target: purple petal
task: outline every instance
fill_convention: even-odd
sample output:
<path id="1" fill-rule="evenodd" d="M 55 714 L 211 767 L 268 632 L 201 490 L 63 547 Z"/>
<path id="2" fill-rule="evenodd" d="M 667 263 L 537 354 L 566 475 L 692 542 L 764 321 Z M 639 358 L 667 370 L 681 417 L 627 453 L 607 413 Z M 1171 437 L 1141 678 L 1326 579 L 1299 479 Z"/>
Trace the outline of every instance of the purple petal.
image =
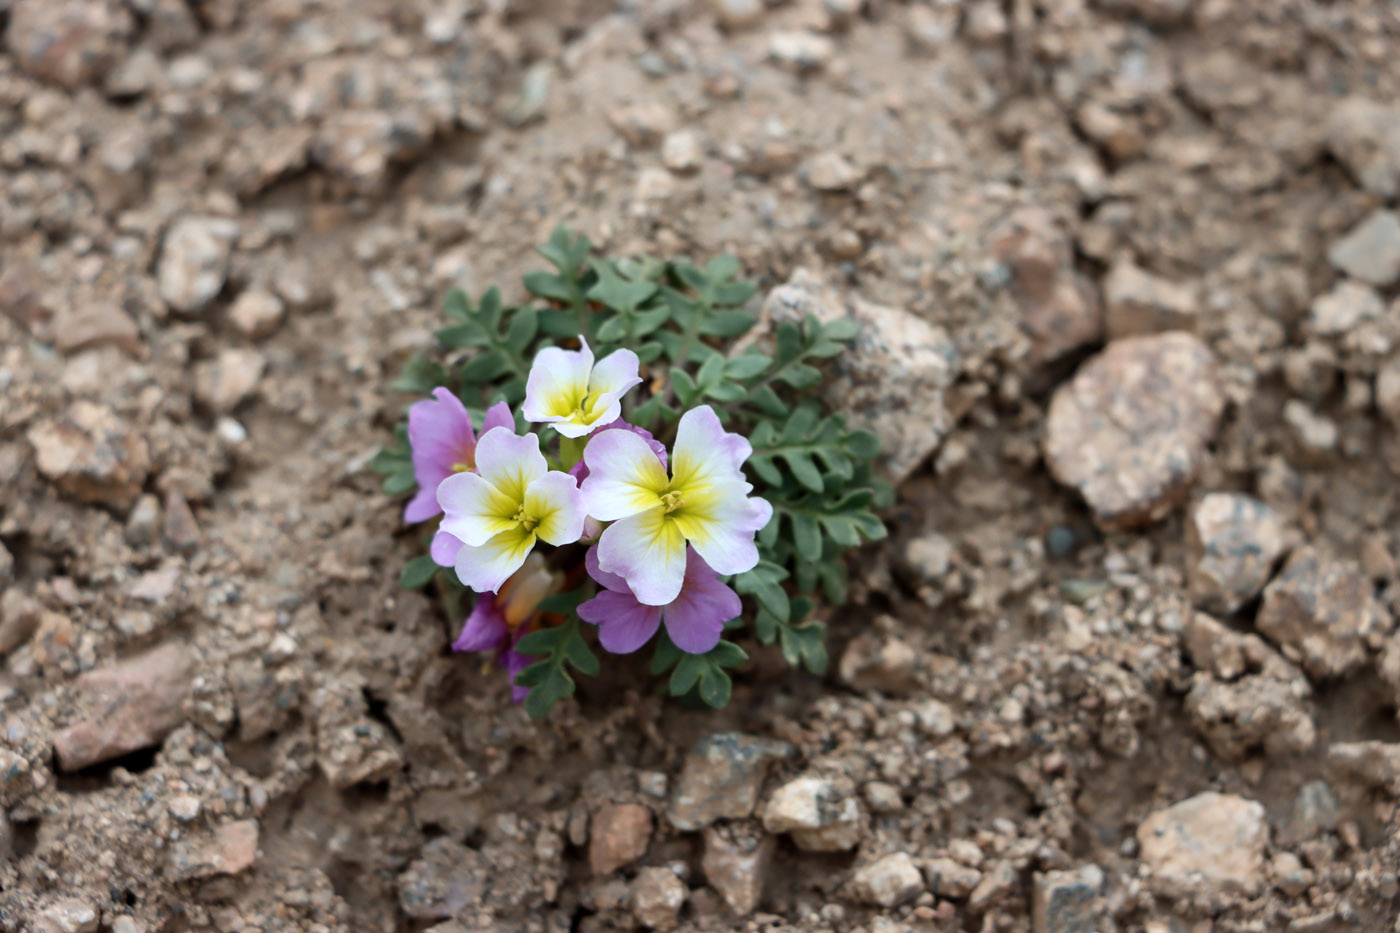
<path id="1" fill-rule="evenodd" d="M 447 532 L 439 530 L 435 534 L 430 546 L 430 556 L 438 566 L 451 567 L 455 565 L 455 558 L 464 542 Z"/>
<path id="2" fill-rule="evenodd" d="M 422 485 L 405 506 L 403 519 L 406 524 L 415 524 L 432 518 L 442 511 L 436 497 L 436 484 L 429 486 Z"/>
<path id="3" fill-rule="evenodd" d="M 490 407 L 485 413 L 481 427 L 481 435 L 496 427 L 507 427 L 513 434 L 515 430 L 515 421 L 508 404 L 502 401 Z"/>
<path id="4" fill-rule="evenodd" d="M 657 456 L 663 468 L 667 465 L 667 453 L 664 444 L 654 438 L 650 432 L 643 428 L 630 424 L 620 418 L 608 424 L 600 427 L 589 435 L 590 439 L 603 431 L 623 429 L 629 431 L 643 439 Z M 581 483 L 589 476 L 590 471 L 585 461 L 581 460 L 567 472 Z"/>
<path id="5" fill-rule="evenodd" d="M 509 632 L 505 620 L 496 604 L 495 598 L 488 593 L 478 597 L 475 607 L 467 619 L 458 637 L 452 644 L 452 650 L 460 652 L 472 652 L 498 648 L 506 642 Z"/>
<path id="6" fill-rule="evenodd" d="M 713 649 L 720 639 L 726 622 L 739 616 L 743 610 L 740 598 L 731 588 L 720 581 L 717 575 L 694 550 L 688 550 L 685 582 L 679 597 L 663 609 L 666 630 L 673 642 L 684 651 L 695 654 L 701 654 Z"/>
<path id="7" fill-rule="evenodd" d="M 420 401 L 410 407 L 408 419 L 408 434 L 415 477 L 420 492 L 431 490 L 434 494 L 441 481 L 452 473 L 456 464 L 472 462 L 476 439 L 468 412 L 462 402 L 446 387 L 436 387 L 432 393 L 433 398 Z M 414 498 L 412 514 L 423 518 L 410 519 L 406 508 L 405 521 L 421 521 L 441 511 L 434 502 L 431 512 L 423 513 L 430 507 Z"/>
<path id="8" fill-rule="evenodd" d="M 589 548 L 585 556 L 585 564 L 588 574 L 598 583 L 610 591 L 630 595 L 632 591 L 625 581 L 621 576 L 602 570 L 598 562 L 598 549 L 596 545 Z"/>
<path id="9" fill-rule="evenodd" d="M 649 641 L 659 628 L 662 614 L 660 608 L 642 605 L 632 595 L 609 591 L 605 591 L 578 606 L 577 611 L 580 619 L 599 625 L 599 641 L 603 648 L 613 654 L 629 654 L 639 649 Z"/>
<path id="10" fill-rule="evenodd" d="M 514 683 L 516 676 L 533 662 L 533 658 L 516 652 L 513 646 L 503 652 L 500 659 L 500 663 L 507 673 L 508 679 L 511 685 L 511 698 L 513 703 L 521 703 L 528 695 L 531 688 L 520 686 Z"/>

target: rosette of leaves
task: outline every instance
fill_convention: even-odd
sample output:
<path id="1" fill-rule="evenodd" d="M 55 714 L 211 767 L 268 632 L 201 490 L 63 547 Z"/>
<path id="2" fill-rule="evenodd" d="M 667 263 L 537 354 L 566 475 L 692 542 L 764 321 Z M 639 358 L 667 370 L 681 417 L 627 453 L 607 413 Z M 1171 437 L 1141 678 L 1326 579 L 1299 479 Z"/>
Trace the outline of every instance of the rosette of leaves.
<path id="1" fill-rule="evenodd" d="M 722 708 L 732 695 L 730 671 L 748 658 L 736 639 L 748 628 L 762 645 L 777 644 L 788 663 L 820 676 L 828 666 L 824 623 L 815 617 L 819 605 L 838 606 L 848 598 L 844 552 L 887 534 L 878 512 L 892 503 L 892 490 L 872 469 L 881 446 L 874 434 L 851 426 L 819 402 L 825 363 L 841 354 L 858 329 L 853 320 L 781 322 L 750 335 L 759 321 L 750 310 L 758 286 L 739 277 L 738 261 L 724 255 L 699 266 L 688 261 L 597 257 L 587 239 L 560 227 L 538 251 L 552 268 L 527 274 L 523 281 L 528 300 L 507 306 L 494 286 L 475 299 L 458 288 L 445 295 L 446 326 L 437 331 L 438 349 L 411 359 L 392 388 L 422 396 L 438 385 L 452 386 L 477 419 L 496 400 L 519 406 L 535 351 L 585 335 L 599 358 L 622 346 L 639 354 L 645 382 L 626 398 L 623 417 L 669 443 L 681 413 L 698 404 L 711 404 L 729 429 L 750 438 L 754 451 L 745 468 L 755 492 L 773 504 L 774 518 L 758 535 L 760 564 L 728 582 L 746 599 L 746 616 L 729 623 L 730 635 L 706 655 L 686 655 L 659 632 L 651 665 L 671 694 Z M 582 588 L 553 598 L 549 608 L 567 621 L 526 635 L 516 649 L 539 659 L 516 679 L 532 689 L 525 706 L 537 717 L 575 690 L 574 674 L 596 674 L 600 666 L 573 608 L 588 595 Z M 398 425 L 396 442 L 380 451 L 369 465 L 385 476 L 384 491 L 395 495 L 412 489 L 413 477 L 405 426 Z M 407 565 L 400 582 L 418 588 L 436 579 L 449 613 L 460 618 L 469 592 L 425 555 Z"/>

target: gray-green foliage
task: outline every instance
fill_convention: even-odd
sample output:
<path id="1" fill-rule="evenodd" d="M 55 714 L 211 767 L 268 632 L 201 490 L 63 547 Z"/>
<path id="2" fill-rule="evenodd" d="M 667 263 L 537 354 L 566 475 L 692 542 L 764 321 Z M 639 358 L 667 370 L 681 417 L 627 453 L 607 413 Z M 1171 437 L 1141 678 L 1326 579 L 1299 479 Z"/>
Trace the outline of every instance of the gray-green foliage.
<path id="1" fill-rule="evenodd" d="M 772 503 L 775 517 L 758 535 L 761 564 L 729 582 L 747 601 L 747 621 L 731 623 L 731 635 L 749 623 L 761 644 L 778 643 L 786 661 L 820 675 L 827 665 L 823 623 L 810 619 L 819 599 L 829 605 L 843 603 L 848 589 L 843 552 L 886 535 L 878 510 L 890 503 L 892 492 L 871 470 L 880 445 L 872 433 L 852 428 L 818 401 L 825 362 L 839 355 L 858 330 L 852 320 L 780 322 L 738 353 L 733 345 L 758 323 L 748 308 L 758 289 L 726 255 L 697 266 L 685 260 L 615 259 L 594 256 L 588 239 L 560 227 L 538 251 L 552 268 L 523 277 L 530 300 L 507 307 L 495 287 L 474 300 L 460 289 L 449 292 L 444 302 L 449 325 L 436 332 L 441 351 L 411 359 L 393 388 L 422 395 L 441 385 L 453 387 L 475 416 L 499 399 L 516 406 L 523 400 L 530 362 L 538 349 L 585 336 L 599 358 L 622 346 L 637 352 L 647 380 L 625 400 L 624 418 L 669 443 L 681 413 L 699 404 L 711 404 L 729 429 L 748 438 L 755 449 L 745 468 L 757 494 Z M 573 609 L 586 595 L 582 589 L 555 598 L 567 614 L 567 624 L 526 635 L 516 650 L 541 659 L 519 674 L 517 684 L 531 687 L 526 709 L 538 716 L 575 690 L 570 670 L 592 675 L 599 667 Z M 726 704 L 732 691 L 729 671 L 748 658 L 742 648 L 726 639 L 705 656 L 686 655 L 660 633 L 651 672 L 668 675 L 667 687 L 674 696 L 695 696 L 712 707 Z M 385 491 L 397 495 L 414 487 L 406 430 L 399 426 L 397 441 L 376 455 L 370 466 L 385 475 Z M 403 573 L 404 586 L 423 586 L 436 576 L 446 588 L 458 585 L 449 570 L 436 575 L 430 560 L 419 557 Z"/>

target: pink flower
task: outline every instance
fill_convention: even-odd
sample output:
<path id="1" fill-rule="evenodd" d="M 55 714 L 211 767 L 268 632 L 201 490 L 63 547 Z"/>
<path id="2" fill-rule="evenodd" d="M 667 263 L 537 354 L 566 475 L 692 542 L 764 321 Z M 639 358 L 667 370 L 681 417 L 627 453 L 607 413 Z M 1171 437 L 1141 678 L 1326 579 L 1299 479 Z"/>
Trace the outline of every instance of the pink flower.
<path id="1" fill-rule="evenodd" d="M 614 430 L 627 430 L 641 438 L 656 455 L 663 467 L 667 466 L 667 452 L 664 444 L 658 440 L 647 430 L 619 419 L 611 423 L 596 429 L 588 436 L 590 441 L 603 432 Z M 589 469 L 585 461 L 581 460 L 567 471 L 581 484 L 589 475 Z"/>
<path id="2" fill-rule="evenodd" d="M 437 387 L 432 391 L 433 398 L 417 402 L 410 407 L 408 418 L 408 434 L 418 491 L 405 507 L 404 522 L 411 523 L 426 521 L 442 512 L 436 496 L 438 486 L 447 476 L 475 470 L 476 437 L 468 411 L 460 400 L 446 387 Z M 481 428 L 483 434 L 495 427 L 506 427 L 514 432 L 514 421 L 507 404 L 502 402 L 491 407 L 485 414 Z"/>
<path id="3" fill-rule="evenodd" d="M 530 657 L 517 653 L 514 649 L 520 638 L 536 627 L 540 619 L 539 605 L 542 600 L 559 591 L 562 581 L 561 575 L 549 570 L 540 555 L 531 554 L 521 568 L 506 581 L 499 593 L 483 593 L 478 595 L 476 603 L 451 647 L 458 652 L 495 652 L 497 662 L 506 670 L 512 686 L 512 701 L 519 703 L 529 694 L 529 688 L 516 686 L 514 682 L 516 675 L 533 661 Z"/>
<path id="4" fill-rule="evenodd" d="M 636 651 L 649 641 L 663 622 L 673 643 L 687 653 L 702 654 L 712 650 L 720 639 L 725 622 L 740 615 L 742 608 L 739 597 L 692 548 L 686 547 L 684 578 L 679 594 L 665 606 L 646 605 L 640 602 L 622 577 L 604 571 L 599 567 L 596 545 L 587 552 L 585 560 L 588 572 L 605 590 L 579 606 L 577 610 L 580 619 L 599 625 L 599 642 L 609 653 L 624 654 Z"/>

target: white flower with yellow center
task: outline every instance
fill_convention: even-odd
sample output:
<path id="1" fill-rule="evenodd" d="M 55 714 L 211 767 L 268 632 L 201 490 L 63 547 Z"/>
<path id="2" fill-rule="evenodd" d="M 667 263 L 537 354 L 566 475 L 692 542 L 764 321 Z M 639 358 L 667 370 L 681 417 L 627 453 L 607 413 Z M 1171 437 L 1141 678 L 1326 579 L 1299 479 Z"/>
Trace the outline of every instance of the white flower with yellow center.
<path id="1" fill-rule="evenodd" d="M 590 440 L 583 456 L 590 473 L 581 488 L 586 513 L 599 521 L 611 522 L 598 543 L 598 564 L 603 571 L 623 576 L 640 603 L 656 606 L 670 605 L 681 592 L 685 575 L 687 541 L 718 575 L 747 572 L 759 562 L 753 534 L 769 522 L 773 509 L 765 499 L 747 497 L 752 488 L 739 468 L 753 450 L 747 440 L 724 430 L 715 412 L 707 405 L 686 412 L 680 420 L 670 462 L 671 477 L 646 442 L 630 431 L 603 431 Z"/>
<path id="2" fill-rule="evenodd" d="M 522 408 L 523 415 L 529 422 L 550 424 L 562 437 L 579 438 L 618 419 L 621 413 L 621 397 L 641 382 L 638 356 L 630 350 L 618 349 L 594 365 L 594 356 L 585 339 L 580 337 L 582 348 L 576 352 L 553 347 L 545 348 L 536 355 L 528 375 L 526 395 Z"/>
<path id="3" fill-rule="evenodd" d="M 565 473 L 549 470 L 535 435 L 515 436 L 509 429 L 497 427 L 485 433 L 477 443 L 475 454 L 476 473 L 457 473 L 441 481 L 436 494 L 445 514 L 439 529 L 464 543 L 455 558 L 455 570 L 462 583 L 478 592 L 496 592 L 525 561 L 538 539 L 557 546 L 576 542 L 582 533 L 584 517 L 580 492 L 574 479 Z"/>

